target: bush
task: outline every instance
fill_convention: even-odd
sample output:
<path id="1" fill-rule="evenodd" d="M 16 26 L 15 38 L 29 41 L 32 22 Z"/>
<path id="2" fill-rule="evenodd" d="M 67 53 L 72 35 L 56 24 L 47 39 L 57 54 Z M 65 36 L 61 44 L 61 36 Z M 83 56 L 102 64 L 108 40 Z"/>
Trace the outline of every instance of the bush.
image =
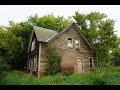
<path id="1" fill-rule="evenodd" d="M 47 63 L 46 70 L 45 68 L 46 75 L 53 75 L 59 72 L 60 72 L 61 68 L 60 69 L 61 66 L 60 65 L 61 57 L 57 51 L 56 50 L 56 49 L 50 46 L 49 46 L 46 51 L 46 55 Z"/>
<path id="2" fill-rule="evenodd" d="M 106 85 L 107 84 L 103 78 L 99 78 L 99 77 L 95 79 L 94 78 L 93 84 L 96 85 Z"/>
<path id="3" fill-rule="evenodd" d="M 5 62 L 1 57 L 0 59 L 0 75 L 5 71 L 9 70 L 10 69 L 10 65 Z"/>
<path id="4" fill-rule="evenodd" d="M 73 74 L 73 72 L 63 72 L 62 75 L 68 76 Z"/>

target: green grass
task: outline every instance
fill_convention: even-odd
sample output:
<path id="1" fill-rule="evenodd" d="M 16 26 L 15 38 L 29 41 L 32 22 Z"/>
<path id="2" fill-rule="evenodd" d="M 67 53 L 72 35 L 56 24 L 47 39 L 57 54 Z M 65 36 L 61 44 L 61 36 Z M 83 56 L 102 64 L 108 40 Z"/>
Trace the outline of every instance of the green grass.
<path id="1" fill-rule="evenodd" d="M 59 74 L 58 74 L 54 76 L 46 76 L 42 78 L 40 78 L 33 76 L 29 74 L 24 73 L 26 72 L 16 71 L 4 72 L 0 78 L 0 85 L 120 85 L 120 67 L 107 67 L 109 68 L 104 68 L 94 71 L 88 72 L 81 74 L 74 74 L 67 76 Z"/>

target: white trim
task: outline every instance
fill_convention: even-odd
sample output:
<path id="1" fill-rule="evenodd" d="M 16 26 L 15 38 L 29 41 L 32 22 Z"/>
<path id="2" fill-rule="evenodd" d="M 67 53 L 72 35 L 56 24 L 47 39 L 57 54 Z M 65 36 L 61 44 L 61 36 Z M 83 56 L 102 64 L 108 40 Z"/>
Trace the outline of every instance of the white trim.
<path id="1" fill-rule="evenodd" d="M 44 42 L 47 42 L 53 38 L 55 36 L 57 35 L 55 35 L 53 36 Z"/>
<path id="2" fill-rule="evenodd" d="M 72 37 L 67 37 L 67 47 L 69 48 L 73 48 L 73 39 Z M 71 42 L 72 46 L 72 47 L 68 47 L 68 38 L 71 38 L 72 40 L 72 44 Z"/>
<path id="3" fill-rule="evenodd" d="M 39 51 L 38 64 L 38 77 L 40 77 L 40 64 L 41 52 L 41 43 L 39 43 Z"/>
<path id="4" fill-rule="evenodd" d="M 31 46 L 31 50 L 32 52 L 35 48 L 35 41 L 37 40 L 33 39 Z"/>
<path id="5" fill-rule="evenodd" d="M 81 49 L 80 48 L 80 39 L 74 39 L 75 41 L 75 49 Z M 78 46 L 79 44 L 78 48 L 76 48 L 76 40 L 78 40 Z"/>

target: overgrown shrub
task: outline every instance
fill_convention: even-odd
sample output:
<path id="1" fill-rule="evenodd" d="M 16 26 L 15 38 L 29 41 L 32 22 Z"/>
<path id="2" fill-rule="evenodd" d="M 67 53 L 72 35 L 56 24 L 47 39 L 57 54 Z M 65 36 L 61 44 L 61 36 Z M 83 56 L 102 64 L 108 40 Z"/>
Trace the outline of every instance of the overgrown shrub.
<path id="1" fill-rule="evenodd" d="M 73 74 L 73 72 L 63 72 L 62 75 L 68 76 Z"/>
<path id="2" fill-rule="evenodd" d="M 49 45 L 46 51 L 46 55 L 47 63 L 45 71 L 46 75 L 53 75 L 61 71 L 60 60 L 61 62 L 61 56 L 56 50 L 56 49 L 50 46 Z"/>
<path id="3" fill-rule="evenodd" d="M 5 62 L 5 59 L 4 61 L 1 57 L 0 60 L 0 75 L 5 71 L 9 70 L 10 69 L 10 65 L 6 63 L 8 62 Z"/>
<path id="4" fill-rule="evenodd" d="M 99 78 L 94 79 L 93 84 L 94 85 L 106 85 L 107 84 L 103 78 L 97 77 Z"/>

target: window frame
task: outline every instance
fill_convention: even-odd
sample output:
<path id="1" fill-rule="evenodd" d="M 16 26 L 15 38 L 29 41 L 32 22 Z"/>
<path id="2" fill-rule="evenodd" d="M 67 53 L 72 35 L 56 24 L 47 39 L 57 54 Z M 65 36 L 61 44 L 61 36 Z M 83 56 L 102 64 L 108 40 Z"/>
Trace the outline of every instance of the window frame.
<path id="1" fill-rule="evenodd" d="M 81 60 L 82 66 L 82 73 L 84 70 L 84 59 L 81 57 L 77 57 L 77 62 L 78 64 L 80 58 L 82 61 Z M 78 70 L 78 72 L 79 72 L 79 71 Z"/>
<path id="2" fill-rule="evenodd" d="M 33 39 L 31 46 L 31 50 L 32 52 L 35 48 L 36 39 Z"/>
<path id="3" fill-rule="evenodd" d="M 73 47 L 73 39 L 72 37 L 67 37 L 67 47 L 72 49 Z M 68 46 L 69 42 L 68 44 L 69 39 L 68 41 L 69 38 L 72 40 L 71 43 L 72 41 L 71 45 L 72 43 L 72 47 L 70 47 Z"/>
<path id="4" fill-rule="evenodd" d="M 75 49 L 76 49 L 80 49 L 80 39 L 74 39 L 75 45 Z M 77 43 L 76 45 L 76 40 L 78 40 L 78 44 Z M 78 46 L 78 48 L 77 48 L 77 44 Z"/>
<path id="5" fill-rule="evenodd" d="M 89 69 L 93 69 L 94 67 L 94 57 L 89 57 Z M 91 65 L 90 66 L 91 62 L 90 64 L 90 59 L 92 59 L 92 67 L 90 67 Z"/>

